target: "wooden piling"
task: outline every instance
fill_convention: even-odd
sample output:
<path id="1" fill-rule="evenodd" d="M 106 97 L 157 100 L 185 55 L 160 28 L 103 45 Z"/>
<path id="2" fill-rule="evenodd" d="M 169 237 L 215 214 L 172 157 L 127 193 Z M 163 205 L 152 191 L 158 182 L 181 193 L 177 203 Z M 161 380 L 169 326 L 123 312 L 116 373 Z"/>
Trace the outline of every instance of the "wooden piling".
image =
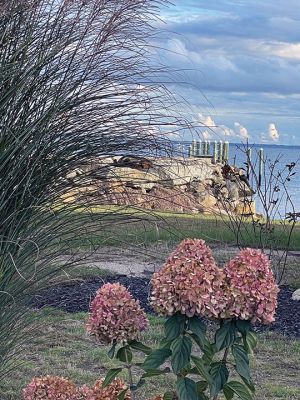
<path id="1" fill-rule="evenodd" d="M 258 182 L 258 186 L 260 187 L 262 183 L 263 170 L 264 160 L 264 152 L 263 148 L 260 148 L 259 153 L 259 171 Z"/>
<path id="2" fill-rule="evenodd" d="M 213 151 L 213 162 L 214 164 L 217 163 L 218 157 L 218 145 L 217 141 L 214 142 Z"/>
<path id="3" fill-rule="evenodd" d="M 252 149 L 250 148 L 248 148 L 246 152 L 247 156 L 247 170 L 246 172 L 247 176 L 248 181 L 250 177 L 251 165 L 252 153 Z"/>

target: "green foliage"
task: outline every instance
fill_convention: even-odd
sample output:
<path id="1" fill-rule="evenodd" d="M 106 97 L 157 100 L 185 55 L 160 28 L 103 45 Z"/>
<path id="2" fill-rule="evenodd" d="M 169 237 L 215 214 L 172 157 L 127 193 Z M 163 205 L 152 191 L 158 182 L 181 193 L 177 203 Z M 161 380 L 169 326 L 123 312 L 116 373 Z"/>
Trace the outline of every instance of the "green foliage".
<path id="1" fill-rule="evenodd" d="M 155 369 L 159 367 L 170 357 L 172 353 L 170 349 L 165 348 L 161 348 L 152 351 L 148 357 L 147 355 L 147 357 L 142 365 L 142 368 L 146 371 L 150 369 L 150 370 Z"/>
<path id="2" fill-rule="evenodd" d="M 189 337 L 185 336 L 181 336 L 173 341 L 171 345 L 171 349 L 172 353 L 171 358 L 171 363 L 174 373 L 177 374 L 189 364 L 191 355 L 192 345 L 192 341 Z"/>
<path id="3" fill-rule="evenodd" d="M 234 344 L 232 346 L 232 353 L 234 357 L 236 363 L 235 368 L 239 375 L 243 378 L 248 382 L 251 382 L 251 379 L 249 365 L 249 360 L 248 355 L 245 349 L 242 345 Z"/>
<path id="4" fill-rule="evenodd" d="M 104 387 L 108 386 L 122 371 L 122 368 L 113 368 L 115 369 L 110 369 L 107 373 L 104 381 L 102 385 Z"/>
<path id="5" fill-rule="evenodd" d="M 142 368 L 145 372 L 141 375 L 140 381 L 134 387 L 136 391 L 146 379 L 172 373 L 177 377 L 176 394 L 179 400 L 200 400 L 217 399 L 221 393 L 229 400 L 236 396 L 242 400 L 252 400 L 251 392 L 255 391 L 249 368 L 249 349 L 254 350 L 256 339 L 249 322 L 240 320 L 220 321 L 220 327 L 216 330 L 214 343 L 210 343 L 206 335 L 206 325 L 198 318 L 194 317 L 190 318 L 176 313 L 173 317 L 167 319 L 165 323 L 165 336 L 163 340 L 164 345 L 149 352 L 149 348 L 140 343 L 135 341 L 119 348 L 115 357 L 127 364 L 135 365 Z M 230 374 L 227 364 L 230 352 L 233 356 L 235 369 L 242 381 L 229 380 Z M 143 363 L 133 364 L 131 350 L 144 351 L 146 357 Z M 202 353 L 201 357 L 193 355 L 193 342 L 197 345 Z M 173 392 L 166 392 L 164 398 L 173 400 Z M 170 362 L 173 371 L 168 367 L 161 368 L 166 362 Z M 130 356 L 125 357 L 123 353 L 130 351 Z M 108 381 L 114 372 L 109 372 Z M 195 380 L 195 376 L 199 376 L 201 380 Z"/>
<path id="6" fill-rule="evenodd" d="M 165 89 L 141 91 L 139 83 L 151 69 L 153 86 L 156 74 L 161 74 L 161 65 L 156 69 L 148 54 L 147 39 L 154 33 L 152 25 L 156 12 L 155 4 L 162 1 L 138 2 L 112 0 L 86 1 L 41 0 L 37 1 L 2 0 L 0 10 L 0 261 L 0 379 L 13 368 L 13 360 L 19 357 L 23 342 L 34 337 L 27 307 L 32 295 L 46 286 L 60 272 L 79 264 L 88 254 L 74 254 L 73 248 L 83 241 L 92 251 L 110 239 L 112 226 L 136 220 L 132 210 L 119 214 L 112 210 L 93 214 L 90 210 L 92 193 L 85 188 L 91 188 L 91 180 L 98 179 L 102 181 L 106 175 L 101 163 L 104 158 L 131 154 L 137 156 L 143 154 L 145 148 L 155 156 L 158 145 L 161 149 L 166 142 L 161 125 L 165 126 L 167 117 L 161 106 L 170 102 L 170 94 Z M 92 206 L 103 207 L 103 198 L 93 197 Z M 156 131 L 155 135 L 144 134 L 143 126 Z M 181 119 L 176 117 L 176 131 Z M 128 43 L 135 43 L 128 52 Z M 94 160 L 99 160 L 99 166 L 94 166 Z M 171 115 L 168 126 L 174 123 Z M 94 237 L 101 238 L 95 243 Z"/>
<path id="7" fill-rule="evenodd" d="M 223 388 L 228 379 L 229 375 L 229 372 L 226 366 L 225 362 L 221 361 L 213 363 L 212 363 L 210 371 L 212 382 L 211 387 L 210 385 L 211 391 L 211 396 L 214 396 L 218 394 Z"/>
<path id="8" fill-rule="evenodd" d="M 253 399 L 247 388 L 241 383 L 237 381 L 232 381 L 225 384 L 224 389 L 223 391 L 226 398 L 226 400 L 231 400 L 235 394 L 237 395 L 239 399 L 244 400 L 251 400 Z"/>
<path id="9" fill-rule="evenodd" d="M 167 320 L 165 324 L 165 334 L 166 340 L 171 341 L 179 337 L 183 332 L 185 328 L 186 320 L 185 316 L 180 313 L 176 313 Z"/>
<path id="10" fill-rule="evenodd" d="M 236 332 L 235 321 L 231 321 L 227 322 L 227 321 L 216 331 L 215 338 L 215 342 L 216 350 L 219 351 L 232 345 L 234 342 L 236 338 Z"/>
<path id="11" fill-rule="evenodd" d="M 188 378 L 184 377 L 185 378 L 179 378 L 177 381 L 177 386 L 176 384 L 177 389 L 177 393 L 180 400 L 199 400 L 196 383 L 192 380 Z"/>

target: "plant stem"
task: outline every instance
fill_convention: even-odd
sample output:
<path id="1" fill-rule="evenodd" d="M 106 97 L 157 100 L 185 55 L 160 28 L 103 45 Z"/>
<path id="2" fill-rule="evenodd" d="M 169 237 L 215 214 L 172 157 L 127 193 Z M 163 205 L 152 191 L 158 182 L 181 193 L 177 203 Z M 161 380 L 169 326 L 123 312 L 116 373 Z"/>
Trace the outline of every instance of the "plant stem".
<path id="1" fill-rule="evenodd" d="M 229 351 L 229 346 L 227 349 L 226 347 L 223 357 L 222 361 L 225 365 L 226 363 Z M 218 396 L 218 394 L 216 394 L 213 398 L 213 400 L 217 400 Z"/>
<path id="2" fill-rule="evenodd" d="M 135 395 L 134 390 L 132 390 L 134 384 L 133 379 L 132 370 L 132 366 L 130 362 L 129 364 L 127 353 L 125 353 L 126 355 L 126 366 L 128 373 L 128 379 L 131 395 L 132 400 L 135 400 Z"/>

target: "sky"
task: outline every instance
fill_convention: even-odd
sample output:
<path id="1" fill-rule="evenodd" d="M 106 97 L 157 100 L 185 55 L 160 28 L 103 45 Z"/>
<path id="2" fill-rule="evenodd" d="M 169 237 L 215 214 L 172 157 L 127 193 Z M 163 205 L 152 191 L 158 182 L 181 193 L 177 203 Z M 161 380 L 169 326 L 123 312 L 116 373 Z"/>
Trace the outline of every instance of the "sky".
<path id="1" fill-rule="evenodd" d="M 164 48 L 160 55 L 163 62 L 172 67 L 184 71 L 182 82 L 173 82 L 172 90 L 187 99 L 190 104 L 192 118 L 210 127 L 201 131 L 206 139 L 222 138 L 234 142 L 248 139 L 252 143 L 269 143 L 291 145 L 300 145 L 300 0 L 173 0 L 171 5 L 162 9 L 161 14 L 163 34 L 160 39 L 160 46 Z"/>

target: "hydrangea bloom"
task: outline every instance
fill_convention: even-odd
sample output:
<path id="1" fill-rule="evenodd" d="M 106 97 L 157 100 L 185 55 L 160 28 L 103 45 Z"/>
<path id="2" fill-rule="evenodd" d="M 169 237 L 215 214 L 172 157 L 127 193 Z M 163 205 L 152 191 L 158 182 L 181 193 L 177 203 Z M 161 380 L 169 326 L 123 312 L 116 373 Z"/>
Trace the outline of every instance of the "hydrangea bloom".
<path id="1" fill-rule="evenodd" d="M 190 317 L 194 315 L 210 317 L 218 317 L 225 307 L 223 284 L 224 284 L 223 271 L 218 268 L 213 257 L 210 249 L 203 240 L 195 239 L 185 239 L 178 245 L 161 270 L 153 275 L 152 282 L 152 290 L 151 303 L 155 311 L 160 314 L 170 316 L 178 312 L 180 312 Z"/>
<path id="2" fill-rule="evenodd" d="M 35 377 L 28 385 L 23 391 L 23 396 L 24 400 L 72 400 L 76 392 L 76 387 L 74 383 L 68 379 L 62 377 L 54 376 L 50 376 L 49 375 L 42 377 Z"/>
<path id="3" fill-rule="evenodd" d="M 248 248 L 243 250 L 225 266 L 224 271 L 228 288 L 228 297 L 226 309 L 220 316 L 224 318 L 237 318 L 247 320 L 251 320 L 252 323 L 259 322 L 259 323 L 268 324 L 274 321 L 274 316 L 277 304 L 277 295 L 279 290 L 273 275 L 268 257 L 259 250 L 251 249 Z"/>
<path id="4" fill-rule="evenodd" d="M 115 379 L 111 384 L 104 388 L 102 388 L 103 381 L 102 379 L 98 381 L 97 381 L 93 388 L 93 394 L 94 398 L 90 400 L 118 400 L 118 396 L 125 390 L 129 387 L 127 385 L 123 380 L 119 379 Z M 128 390 L 125 395 L 124 400 L 130 400 L 131 398 L 130 391 Z"/>
<path id="5" fill-rule="evenodd" d="M 134 300 L 126 288 L 118 283 L 111 284 L 107 283 L 98 290 L 96 296 L 92 302 L 90 307 L 91 311 L 87 324 L 87 331 L 96 337 L 101 343 L 108 344 L 114 342 L 118 342 L 122 343 L 136 339 L 141 331 L 145 330 L 148 327 L 149 323 L 145 313 L 140 306 L 138 301 Z"/>
<path id="6" fill-rule="evenodd" d="M 92 389 L 86 385 L 82 385 L 84 386 L 78 388 L 75 393 L 71 400 L 96 400 L 93 389 Z"/>

